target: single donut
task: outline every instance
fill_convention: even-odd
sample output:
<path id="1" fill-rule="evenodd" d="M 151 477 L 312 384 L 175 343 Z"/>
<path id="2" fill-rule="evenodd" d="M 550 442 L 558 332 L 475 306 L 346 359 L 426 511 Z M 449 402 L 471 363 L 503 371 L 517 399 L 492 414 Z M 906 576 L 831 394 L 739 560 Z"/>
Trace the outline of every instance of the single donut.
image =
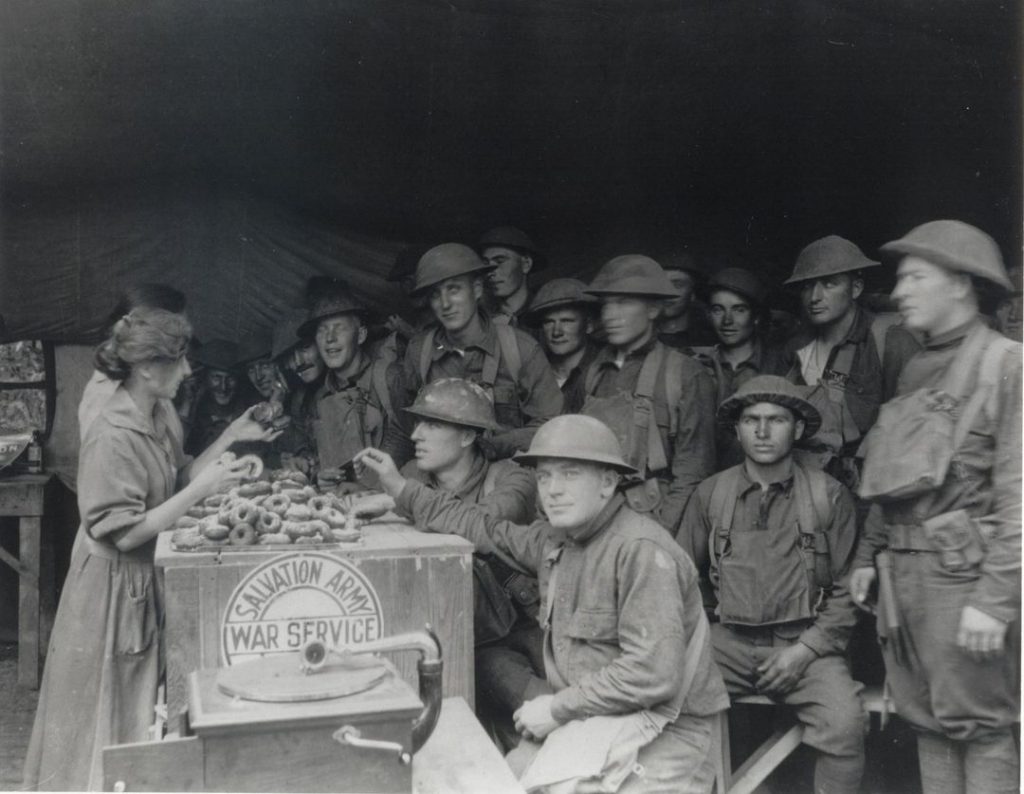
<path id="1" fill-rule="evenodd" d="M 295 469 L 287 470 L 287 477 L 284 479 L 289 479 L 297 483 L 301 487 L 309 484 L 309 480 L 306 474 L 299 470 Z"/>
<path id="2" fill-rule="evenodd" d="M 302 522 L 309 521 L 312 517 L 312 513 L 308 505 L 302 504 L 292 504 L 287 510 L 284 515 L 285 520 L 297 522 Z"/>
<path id="3" fill-rule="evenodd" d="M 251 526 L 258 518 L 258 508 L 250 502 L 246 501 L 240 501 L 236 503 L 229 516 L 229 521 L 232 527 L 238 524 L 248 524 Z"/>
<path id="4" fill-rule="evenodd" d="M 326 515 L 331 509 L 330 501 L 326 496 L 318 495 L 310 498 L 308 504 L 313 517 L 319 519 L 326 521 Z"/>
<path id="5" fill-rule="evenodd" d="M 214 516 L 218 516 L 221 509 L 221 507 L 205 506 L 203 508 L 205 515 L 204 517 Z M 229 507 L 229 503 L 225 502 Z"/>
<path id="6" fill-rule="evenodd" d="M 282 518 L 278 513 L 267 510 L 263 510 L 256 525 L 257 531 L 262 534 L 277 534 L 281 532 L 282 528 Z"/>
<path id="7" fill-rule="evenodd" d="M 294 487 L 292 488 L 282 488 L 281 493 L 286 494 L 293 504 L 306 504 L 312 496 L 305 489 L 304 487 Z"/>
<path id="8" fill-rule="evenodd" d="M 189 528 L 198 528 L 199 524 L 199 519 L 188 515 L 186 515 L 179 518 L 175 523 L 175 527 L 180 529 Z"/>
<path id="9" fill-rule="evenodd" d="M 172 533 L 171 540 L 172 546 L 179 549 L 194 549 L 204 545 L 204 538 L 195 526 L 189 528 L 176 530 Z"/>
<path id="10" fill-rule="evenodd" d="M 198 505 L 192 505 L 186 512 L 186 516 L 197 519 L 198 520 L 204 518 L 207 514 L 204 508 Z"/>
<path id="11" fill-rule="evenodd" d="M 257 535 L 255 529 L 250 525 L 246 523 L 242 523 L 234 526 L 229 533 L 228 538 L 230 545 L 254 545 L 257 541 Z"/>
<path id="12" fill-rule="evenodd" d="M 211 507 L 216 508 L 220 507 L 229 497 L 225 494 L 218 493 L 207 497 L 203 500 L 202 505 L 207 508 Z"/>
<path id="13" fill-rule="evenodd" d="M 325 521 L 316 519 L 315 518 L 307 523 L 307 527 L 311 528 L 314 533 L 324 538 L 328 536 L 330 529 L 329 525 Z"/>
<path id="14" fill-rule="evenodd" d="M 347 519 L 344 513 L 333 507 L 328 509 L 326 514 L 322 519 L 327 523 L 330 528 L 335 529 L 345 528 Z M 320 516 L 315 517 L 320 518 Z"/>
<path id="15" fill-rule="evenodd" d="M 310 526 L 310 522 L 288 521 L 283 521 L 283 530 L 285 534 L 294 539 L 306 537 L 311 537 L 314 533 L 314 529 Z"/>
<path id="16" fill-rule="evenodd" d="M 361 531 L 357 529 L 343 529 L 333 528 L 329 530 L 329 537 L 335 541 L 345 543 L 349 543 L 359 541 L 362 537 Z"/>
<path id="17" fill-rule="evenodd" d="M 259 539 L 257 544 L 261 545 L 292 544 L 291 538 L 287 534 L 281 533 L 277 533 L 275 534 L 264 534 Z"/>
<path id="18" fill-rule="evenodd" d="M 250 498 L 260 496 L 264 496 L 271 493 L 271 484 L 265 481 L 257 481 L 244 484 L 238 487 L 238 495 L 243 498 Z"/>
<path id="19" fill-rule="evenodd" d="M 277 514 L 283 517 L 291 506 L 291 500 L 284 493 L 277 493 L 269 496 L 264 500 L 263 507 L 266 510 Z"/>
<path id="20" fill-rule="evenodd" d="M 214 541 L 225 541 L 228 537 L 230 530 L 227 526 L 220 524 L 208 524 L 202 528 L 202 534 L 208 539 Z"/>
<path id="21" fill-rule="evenodd" d="M 321 539 L 316 536 L 302 536 L 304 537 L 299 537 L 294 540 L 294 545 L 316 545 L 321 543 Z"/>
<path id="22" fill-rule="evenodd" d="M 238 458 L 235 462 L 236 465 L 243 463 L 247 465 L 249 470 L 243 474 L 244 478 L 250 480 L 257 480 L 264 471 L 264 465 L 262 459 L 254 454 L 248 454 Z"/>

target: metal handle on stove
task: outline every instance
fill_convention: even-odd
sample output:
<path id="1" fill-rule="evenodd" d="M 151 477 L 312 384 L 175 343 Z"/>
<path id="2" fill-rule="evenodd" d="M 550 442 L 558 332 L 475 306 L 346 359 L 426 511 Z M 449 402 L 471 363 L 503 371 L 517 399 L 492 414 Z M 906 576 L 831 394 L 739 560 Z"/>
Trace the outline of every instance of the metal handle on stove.
<path id="1" fill-rule="evenodd" d="M 360 732 L 355 726 L 345 725 L 333 733 L 332 738 L 341 744 L 363 749 L 378 750 L 396 754 L 398 762 L 404 765 L 411 764 L 412 756 L 401 744 L 395 742 L 369 739 L 362 738 Z"/>

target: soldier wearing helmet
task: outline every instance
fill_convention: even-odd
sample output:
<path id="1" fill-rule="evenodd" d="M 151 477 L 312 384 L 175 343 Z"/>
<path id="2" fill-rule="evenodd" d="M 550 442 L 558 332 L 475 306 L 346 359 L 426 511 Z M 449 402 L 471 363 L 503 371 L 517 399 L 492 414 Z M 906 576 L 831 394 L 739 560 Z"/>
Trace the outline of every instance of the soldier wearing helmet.
<path id="1" fill-rule="evenodd" d="M 495 304 L 493 314 L 493 321 L 517 326 L 530 301 L 530 295 L 527 280 L 529 274 L 536 271 L 545 261 L 529 236 L 514 226 L 495 227 L 482 235 L 477 247 L 482 259 L 491 268 L 488 273 L 488 287 Z"/>
<path id="2" fill-rule="evenodd" d="M 785 375 L 790 369 L 789 359 L 780 348 L 768 341 L 770 317 L 767 301 L 767 287 L 757 274 L 745 268 L 729 267 L 716 272 L 709 280 L 706 293 L 709 318 L 718 342 L 698 358 L 714 376 L 717 388 L 717 401 L 719 405 L 744 384 L 758 375 Z M 720 427 L 716 439 L 718 471 L 743 462 L 744 455 L 732 428 Z"/>
<path id="3" fill-rule="evenodd" d="M 584 374 L 585 401 L 581 412 L 598 418 L 614 430 L 631 465 L 641 472 L 625 493 L 632 508 L 653 515 L 674 535 L 687 500 L 698 484 L 715 470 L 714 413 L 715 384 L 706 370 L 691 358 L 657 340 L 657 324 L 665 300 L 678 294 L 657 262 L 643 255 L 627 255 L 614 258 L 601 268 L 586 291 L 601 301 L 601 320 L 607 340 Z"/>
<path id="4" fill-rule="evenodd" d="M 315 393 L 311 407 L 310 430 L 316 451 L 316 462 L 321 471 L 341 467 L 368 443 L 381 444 L 387 432 L 391 401 L 383 368 L 364 349 L 367 336 L 366 309 L 352 297 L 350 289 L 339 281 L 321 286 L 305 322 L 296 330 L 300 339 L 313 341 L 326 368 L 324 381 Z M 372 480 L 361 485 L 372 486 Z"/>
<path id="5" fill-rule="evenodd" d="M 717 341 L 700 300 L 706 276 L 693 257 L 684 252 L 675 252 L 658 258 L 669 280 L 678 293 L 677 297 L 666 299 L 658 327 L 658 338 L 665 344 L 690 355 L 703 351 Z"/>
<path id="6" fill-rule="evenodd" d="M 851 574 L 851 590 L 856 601 L 867 606 L 878 586 L 877 615 L 888 679 L 899 714 L 918 730 L 918 760 L 925 792 L 1018 791 L 1019 755 L 1013 728 L 1020 715 L 1019 688 L 1021 573 L 1021 505 L 1022 347 L 989 328 L 980 313 L 981 302 L 1013 291 L 996 242 L 981 230 L 956 220 L 927 222 L 880 249 L 898 259 L 896 287 L 892 295 L 906 326 L 926 336 L 925 347 L 904 366 L 896 397 L 883 406 L 877 423 L 865 440 L 861 496 L 873 501 Z"/>
<path id="7" fill-rule="evenodd" d="M 418 334 L 410 341 L 403 360 L 399 406 L 411 404 L 422 385 L 444 377 L 457 377 L 477 382 L 492 396 L 499 430 L 483 443 L 489 459 L 509 458 L 517 450 L 527 447 L 535 429 L 547 419 L 561 412 L 562 396 L 541 348 L 530 336 L 517 329 L 491 321 L 481 309 L 484 292 L 483 278 L 491 268 L 468 246 L 447 242 L 428 250 L 418 261 L 414 293 L 427 295 L 438 324 Z M 396 424 L 388 445 L 402 464 L 408 459 L 408 437 Z"/>
<path id="8" fill-rule="evenodd" d="M 538 336 L 562 393 L 564 402 L 563 413 L 579 412 L 583 404 L 583 374 L 597 352 L 597 347 L 591 340 L 597 303 L 596 299 L 585 293 L 586 284 L 574 278 L 558 278 L 547 282 L 538 290 L 523 318 L 523 324 L 540 328 Z"/>
<path id="9" fill-rule="evenodd" d="M 195 360 L 202 369 L 203 377 L 201 392 L 194 410 L 194 418 L 185 446 L 186 453 L 197 455 L 207 448 L 222 434 L 229 424 L 244 413 L 247 408 L 259 401 L 259 395 L 244 378 L 240 367 L 241 354 L 237 343 L 222 339 L 214 339 L 202 345 L 195 354 Z"/>
<path id="10" fill-rule="evenodd" d="M 711 624 L 715 656 L 731 697 L 761 694 L 794 707 L 797 717 L 805 726 L 804 741 L 817 750 L 814 791 L 857 793 L 864 768 L 864 721 L 858 685 L 853 681 L 845 655 L 857 615 L 845 581 L 856 543 L 855 511 L 851 496 L 843 485 L 816 468 L 804 466 L 793 459 L 792 447 L 799 438 L 813 436 L 821 422 L 819 412 L 806 400 L 805 389 L 775 375 L 753 376 L 719 406 L 718 419 L 735 434 L 746 459 L 700 484 L 687 506 L 678 539 L 710 581 L 718 622 Z"/>
<path id="11" fill-rule="evenodd" d="M 594 417 L 565 414 L 548 421 L 536 432 L 528 451 L 515 458 L 535 470 L 539 498 L 546 517 L 526 526 L 496 519 L 478 507 L 404 479 L 387 455 L 371 448 L 360 454 L 360 461 L 378 473 L 382 487 L 396 499 L 396 509 L 412 517 L 421 529 L 459 534 L 473 542 L 477 549 L 506 554 L 539 577 L 546 678 L 532 681 L 535 693 L 515 714 L 516 727 L 524 739 L 508 757 L 513 769 L 526 770 L 522 781 L 531 788 L 593 774 L 576 767 L 581 744 L 605 760 L 601 790 L 629 792 L 711 791 L 714 784 L 715 715 L 728 707 L 728 698 L 712 657 L 707 620 L 702 609 L 696 571 L 689 557 L 656 522 L 630 508 L 619 490 L 620 478 L 637 473 L 624 457 L 614 433 Z M 555 779 L 540 776 L 542 767 L 559 769 Z M 548 761 L 526 768 L 539 752 Z"/>
<path id="12" fill-rule="evenodd" d="M 480 386 L 462 379 L 444 378 L 423 386 L 414 404 L 405 410 L 416 421 L 411 437 L 415 447 L 415 458 L 402 468 L 402 475 L 481 507 L 492 517 L 526 525 L 535 518 L 535 485 L 531 472 L 509 460 L 488 462 L 478 445 L 481 436 L 496 429 L 492 402 Z M 507 556 L 482 553 L 474 556 L 475 606 L 474 610 L 475 664 L 478 716 L 509 749 L 516 743 L 511 714 L 522 704 L 532 678 L 543 677 L 543 634 L 537 622 L 538 591 L 536 579 Z"/>
<path id="13" fill-rule="evenodd" d="M 873 424 L 884 395 L 896 386 L 885 382 L 884 373 L 898 374 L 903 362 L 918 347 L 913 337 L 893 322 L 893 318 L 877 318 L 857 303 L 864 289 L 864 271 L 878 266 L 879 262 L 870 259 L 852 242 L 836 235 L 830 235 L 810 243 L 798 255 L 792 276 L 784 283 L 798 288 L 807 329 L 793 337 L 786 346 L 786 352 L 793 357 L 793 364 L 787 376 L 794 382 L 815 387 L 808 397 L 822 415 L 823 425 L 814 442 L 815 452 L 813 459 L 852 489 L 856 489 L 858 477 L 855 454 L 861 438 Z"/>
<path id="14" fill-rule="evenodd" d="M 308 473 L 312 470 L 315 457 L 315 448 L 312 436 L 313 402 L 317 391 L 323 384 L 325 367 L 313 339 L 299 337 L 298 330 L 306 321 L 308 313 L 300 308 L 286 312 L 275 325 L 270 356 L 283 380 L 286 390 L 283 396 L 284 413 L 291 421 L 273 446 L 278 453 L 281 465 L 287 468 L 297 468 Z"/>

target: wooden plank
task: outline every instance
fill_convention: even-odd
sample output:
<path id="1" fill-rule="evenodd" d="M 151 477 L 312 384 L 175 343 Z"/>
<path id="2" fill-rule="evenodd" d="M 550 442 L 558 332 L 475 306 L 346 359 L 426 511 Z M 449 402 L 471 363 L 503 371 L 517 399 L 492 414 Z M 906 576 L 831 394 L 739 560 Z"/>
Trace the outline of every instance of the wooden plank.
<path id="1" fill-rule="evenodd" d="M 444 698 L 438 723 L 430 737 L 413 759 L 413 791 L 417 794 L 475 794 L 482 791 L 491 794 L 523 794 L 524 790 L 493 743 L 477 720 L 466 701 L 460 697 Z"/>
<path id="2" fill-rule="evenodd" d="M 52 475 L 26 475 L 0 480 L 0 516 L 41 516 L 44 512 L 44 502 L 45 486 Z"/>
<path id="3" fill-rule="evenodd" d="M 795 724 L 787 730 L 778 730 L 755 751 L 730 779 L 729 794 L 752 794 L 756 789 L 802 742 L 804 730 L 802 724 Z"/>
<path id="4" fill-rule="evenodd" d="M 102 761 L 103 767 L 104 791 L 112 791 L 119 782 L 124 785 L 120 790 L 131 792 L 146 791 L 169 791 L 188 792 L 205 790 L 203 778 L 204 766 L 202 741 L 196 737 L 182 738 L 111 746 L 104 748 Z"/>
<path id="5" fill-rule="evenodd" d="M 22 516 L 19 521 L 19 563 L 26 573 L 19 577 L 19 622 L 18 626 L 19 646 L 19 683 L 34 689 L 39 686 L 40 635 L 39 582 L 41 521 L 40 516 Z"/>

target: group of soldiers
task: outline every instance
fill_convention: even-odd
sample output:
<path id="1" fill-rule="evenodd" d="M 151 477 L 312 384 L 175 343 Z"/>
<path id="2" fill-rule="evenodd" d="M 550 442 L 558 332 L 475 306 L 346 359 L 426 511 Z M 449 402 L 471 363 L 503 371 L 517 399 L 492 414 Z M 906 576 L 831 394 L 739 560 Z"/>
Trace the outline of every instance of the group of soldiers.
<path id="1" fill-rule="evenodd" d="M 385 334 L 342 282 L 316 283 L 306 309 L 281 319 L 269 341 L 241 347 L 213 339 L 194 352 L 200 387 L 179 392 L 178 409 L 196 449 L 255 401 L 268 401 L 292 421 L 269 453 L 343 489 L 383 489 L 423 530 L 461 533 L 474 542 L 476 665 L 479 712 L 529 780 L 541 785 L 598 777 L 623 791 L 706 791 L 711 784 L 712 719 L 735 696 L 760 693 L 793 707 L 816 754 L 816 791 L 857 792 L 864 768 L 864 714 L 847 655 L 859 608 L 876 612 L 886 674 L 899 713 L 919 731 L 918 752 L 925 791 L 1017 791 L 1019 756 L 1012 731 L 1018 712 L 1021 503 L 1021 347 L 1021 271 L 1007 272 L 996 243 L 981 230 L 959 221 L 934 221 L 882 247 L 879 261 L 838 235 L 813 241 L 799 253 L 788 281 L 803 314 L 787 332 L 769 302 L 772 287 L 755 268 L 727 267 L 709 274 L 688 259 L 658 261 L 638 253 L 615 256 L 589 282 L 555 277 L 531 292 L 527 281 L 545 262 L 527 234 L 507 226 L 490 231 L 474 246 L 446 242 L 395 268 L 417 316 L 388 318 Z M 897 281 L 886 312 L 865 307 L 866 275 L 894 267 Z M 607 746 L 605 767 L 581 769 L 566 749 L 580 741 Z"/>

